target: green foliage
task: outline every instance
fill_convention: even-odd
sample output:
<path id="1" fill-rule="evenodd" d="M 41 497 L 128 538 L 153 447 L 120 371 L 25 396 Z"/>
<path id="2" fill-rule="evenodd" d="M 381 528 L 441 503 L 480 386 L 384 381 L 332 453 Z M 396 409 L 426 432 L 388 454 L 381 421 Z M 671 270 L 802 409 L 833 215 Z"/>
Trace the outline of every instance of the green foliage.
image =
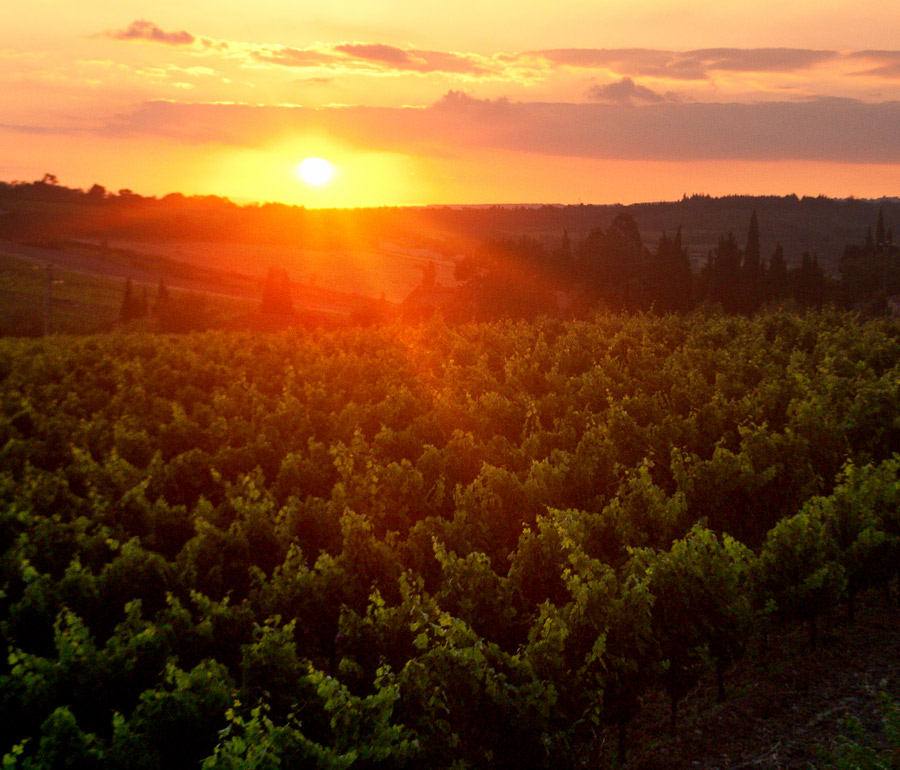
<path id="1" fill-rule="evenodd" d="M 813 622 L 842 599 L 895 580 L 900 558 L 900 452 L 896 384 L 900 379 L 900 332 L 896 324 L 828 312 L 803 316 L 769 312 L 752 319 L 599 315 L 589 321 L 500 322 L 451 328 L 443 324 L 270 335 L 119 336 L 0 342 L 0 640 L 8 654 L 0 670 L 0 711 L 8 765 L 110 767 L 340 767 L 483 768 L 579 766 L 616 726 L 637 718 L 646 688 L 666 688 L 675 701 L 715 663 L 719 674 L 741 656 L 747 641 L 771 620 Z M 594 244 L 613 255 L 636 245 L 624 221 Z M 624 274 L 609 302 L 628 303 L 635 287 Z"/>
<path id="2" fill-rule="evenodd" d="M 758 574 L 757 581 L 762 598 L 767 601 L 766 608 L 772 610 L 783 618 L 807 621 L 814 630 L 817 618 L 826 610 L 836 605 L 842 596 L 847 584 L 846 572 L 840 563 L 835 543 L 829 538 L 823 522 L 807 506 L 797 514 L 781 521 L 769 532 L 756 566 Z"/>
<path id="3" fill-rule="evenodd" d="M 821 759 L 814 765 L 819 770 L 889 770 L 896 767 L 898 754 L 900 754 L 900 704 L 886 693 L 880 691 L 875 699 L 882 722 L 880 735 L 874 734 L 866 729 L 856 717 L 848 717 L 845 721 L 845 732 L 837 739 L 835 748 L 820 750 Z"/>
<path id="4" fill-rule="evenodd" d="M 751 625 L 750 589 L 752 585 L 753 554 L 727 534 L 720 540 L 713 532 L 701 526 L 695 526 L 684 538 L 674 542 L 669 552 L 633 551 L 630 569 L 644 579 L 653 597 L 652 626 L 664 665 L 662 679 L 674 705 L 684 696 L 699 678 L 707 654 L 715 660 L 720 670 L 738 658 L 746 643 Z"/>
<path id="5" fill-rule="evenodd" d="M 41 737 L 33 755 L 25 754 L 20 764 L 18 760 L 27 744 L 19 744 L 3 757 L 4 768 L 20 767 L 24 770 L 90 770 L 104 767 L 104 755 L 97 736 L 92 734 L 85 734 L 79 727 L 75 718 L 68 707 L 63 706 L 54 710 L 41 725 Z"/>

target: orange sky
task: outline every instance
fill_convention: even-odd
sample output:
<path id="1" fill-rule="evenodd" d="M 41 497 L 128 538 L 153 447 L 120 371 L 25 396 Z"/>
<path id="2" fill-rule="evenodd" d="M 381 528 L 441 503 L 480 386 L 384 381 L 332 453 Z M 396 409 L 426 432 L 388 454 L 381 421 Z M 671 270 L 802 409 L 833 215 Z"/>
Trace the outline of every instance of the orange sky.
<path id="1" fill-rule="evenodd" d="M 404 205 L 429 203 L 626 202 L 680 198 L 683 193 L 761 193 L 871 197 L 900 195 L 900 15 L 895 0 L 685 2 L 681 0 L 558 0 L 554 3 L 461 0 L 440 5 L 414 0 L 347 0 L 330 4 L 275 0 L 157 0 L 153 3 L 31 1 L 5 8 L 0 42 L 0 180 L 34 180 L 51 171 L 67 186 L 105 185 L 157 196 L 171 191 L 223 194 L 241 202 L 275 200 L 312 206 Z M 315 188 L 296 177 L 296 163 L 311 154 L 329 159 L 337 172 L 330 182 Z"/>

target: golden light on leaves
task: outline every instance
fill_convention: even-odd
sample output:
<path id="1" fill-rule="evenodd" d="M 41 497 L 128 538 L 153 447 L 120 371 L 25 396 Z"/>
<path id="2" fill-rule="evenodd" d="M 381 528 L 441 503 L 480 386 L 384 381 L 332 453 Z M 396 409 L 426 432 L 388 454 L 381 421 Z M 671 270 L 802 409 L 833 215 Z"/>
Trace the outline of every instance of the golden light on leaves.
<path id="1" fill-rule="evenodd" d="M 320 186 L 325 184 L 332 179 L 334 172 L 332 165 L 328 160 L 320 157 L 308 157 L 297 165 L 296 174 L 306 183 L 313 186 Z"/>

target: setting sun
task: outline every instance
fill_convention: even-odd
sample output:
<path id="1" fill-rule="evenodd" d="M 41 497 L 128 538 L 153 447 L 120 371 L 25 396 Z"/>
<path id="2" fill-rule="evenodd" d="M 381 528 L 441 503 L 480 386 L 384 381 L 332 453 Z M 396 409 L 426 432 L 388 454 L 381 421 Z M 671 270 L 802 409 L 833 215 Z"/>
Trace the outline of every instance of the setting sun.
<path id="1" fill-rule="evenodd" d="M 333 175 L 333 168 L 330 162 L 320 157 L 308 157 L 301 162 L 297 168 L 298 175 L 305 183 L 315 186 L 320 186 L 330 181 Z"/>

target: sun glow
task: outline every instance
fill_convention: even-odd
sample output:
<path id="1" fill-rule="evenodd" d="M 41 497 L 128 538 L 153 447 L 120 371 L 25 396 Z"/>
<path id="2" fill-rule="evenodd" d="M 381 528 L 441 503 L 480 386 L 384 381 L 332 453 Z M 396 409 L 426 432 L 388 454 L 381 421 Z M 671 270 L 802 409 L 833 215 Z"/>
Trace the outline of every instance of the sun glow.
<path id="1" fill-rule="evenodd" d="M 192 162 L 198 166 L 191 179 L 202 180 L 202 186 L 184 188 L 185 194 L 204 194 L 214 191 L 239 203 L 276 202 L 313 208 L 338 208 L 394 205 L 417 205 L 439 199 L 430 170 L 420 158 L 398 153 L 372 152 L 317 136 L 303 137 L 272 143 L 262 148 L 223 147 L 202 156 L 199 161 L 188 159 L 182 165 Z M 333 174 L 327 183 L 316 185 L 307 182 L 300 174 L 301 160 L 310 157 L 327 158 Z"/>
<path id="2" fill-rule="evenodd" d="M 310 185 L 317 186 L 324 185 L 332 179 L 334 172 L 333 168 L 330 162 L 323 158 L 319 157 L 306 157 L 297 167 L 297 175 L 305 182 Z"/>

